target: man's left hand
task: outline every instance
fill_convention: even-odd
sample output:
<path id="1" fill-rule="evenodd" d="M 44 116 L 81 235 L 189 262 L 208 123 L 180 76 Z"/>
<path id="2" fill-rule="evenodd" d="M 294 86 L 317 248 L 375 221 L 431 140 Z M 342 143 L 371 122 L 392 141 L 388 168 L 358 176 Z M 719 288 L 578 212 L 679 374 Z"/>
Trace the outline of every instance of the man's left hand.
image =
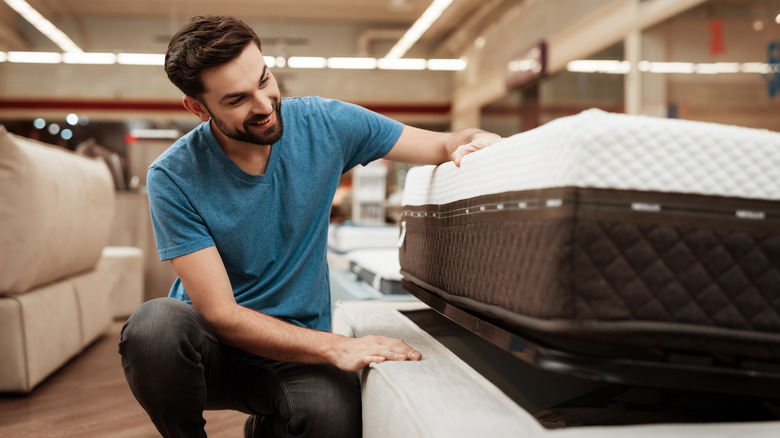
<path id="1" fill-rule="evenodd" d="M 451 154 L 451 158 L 455 165 L 459 167 L 464 156 L 489 146 L 503 139 L 502 137 L 496 134 L 487 132 L 481 132 L 474 136 L 471 142 L 461 145 Z"/>

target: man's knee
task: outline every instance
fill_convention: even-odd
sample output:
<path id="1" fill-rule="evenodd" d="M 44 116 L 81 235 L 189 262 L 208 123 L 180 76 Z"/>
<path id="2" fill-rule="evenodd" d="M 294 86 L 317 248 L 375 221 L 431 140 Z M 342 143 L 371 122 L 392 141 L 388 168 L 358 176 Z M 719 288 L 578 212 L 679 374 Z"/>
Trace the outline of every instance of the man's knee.
<path id="1" fill-rule="evenodd" d="M 142 303 L 132 314 L 122 329 L 121 339 L 144 343 L 165 341 L 170 335 L 185 334 L 189 331 L 188 326 L 196 322 L 199 317 L 194 309 L 182 301 L 171 298 L 159 298 Z"/>
<path id="2" fill-rule="evenodd" d="M 197 312 L 187 304 L 175 299 L 167 298 L 159 298 L 144 303 L 136 309 L 122 329 L 119 345 L 119 351 L 122 356 L 122 362 L 126 369 L 130 365 L 142 365 L 151 366 L 160 360 L 168 361 L 177 357 L 190 356 L 193 348 L 210 329 Z"/>

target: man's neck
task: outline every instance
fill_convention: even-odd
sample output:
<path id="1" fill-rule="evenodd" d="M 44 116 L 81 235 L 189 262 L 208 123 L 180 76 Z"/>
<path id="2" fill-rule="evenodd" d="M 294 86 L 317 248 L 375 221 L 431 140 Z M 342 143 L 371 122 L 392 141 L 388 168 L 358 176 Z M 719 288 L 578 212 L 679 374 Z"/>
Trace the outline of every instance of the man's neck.
<path id="1" fill-rule="evenodd" d="M 230 160 L 246 173 L 253 175 L 260 175 L 264 174 L 267 168 L 272 146 L 259 145 L 247 142 L 239 141 L 226 136 L 218 129 L 212 123 L 211 129 L 214 136 L 220 147 Z"/>

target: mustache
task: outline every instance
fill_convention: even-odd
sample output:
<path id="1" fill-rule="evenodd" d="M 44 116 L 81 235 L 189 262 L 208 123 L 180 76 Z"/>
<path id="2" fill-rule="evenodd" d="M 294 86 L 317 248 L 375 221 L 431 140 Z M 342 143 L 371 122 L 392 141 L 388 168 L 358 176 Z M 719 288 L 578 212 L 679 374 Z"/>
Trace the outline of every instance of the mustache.
<path id="1" fill-rule="evenodd" d="M 257 122 L 259 122 L 267 118 L 270 114 L 257 114 L 259 115 L 254 115 L 247 118 L 245 121 L 246 124 L 251 124 Z"/>
<path id="2" fill-rule="evenodd" d="M 246 119 L 244 123 L 246 124 L 250 124 L 262 121 L 272 114 L 276 113 L 278 108 L 278 106 L 277 102 L 273 102 L 273 107 L 271 113 L 265 114 L 254 114 L 250 116 Z"/>

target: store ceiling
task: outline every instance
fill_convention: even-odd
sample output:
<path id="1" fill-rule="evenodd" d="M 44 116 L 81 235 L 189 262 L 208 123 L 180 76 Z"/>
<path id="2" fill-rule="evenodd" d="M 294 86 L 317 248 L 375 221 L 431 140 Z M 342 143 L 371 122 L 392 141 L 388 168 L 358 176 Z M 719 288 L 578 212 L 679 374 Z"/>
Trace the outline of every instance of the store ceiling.
<path id="1" fill-rule="evenodd" d="M 114 0 L 28 0 L 28 2 L 45 15 L 128 17 L 153 17 L 186 16 L 206 13 L 239 16 L 245 19 L 264 19 L 334 21 L 390 22 L 408 23 L 417 18 L 429 4 L 431 0 L 134 0 L 130 1 Z"/>
<path id="2" fill-rule="evenodd" d="M 406 30 L 415 22 L 430 4 L 432 0 L 26 0 L 53 23 L 66 22 L 79 24 L 102 17 L 113 18 L 164 20 L 181 23 L 189 17 L 206 14 L 231 15 L 248 21 L 339 24 L 387 29 Z M 528 0 L 454 0 L 450 6 L 421 39 L 434 47 L 433 52 L 443 56 L 451 56 L 465 44 L 473 41 L 490 21 L 495 19 L 512 7 L 516 7 Z M 0 50 L 37 50 L 18 28 L 21 17 L 0 0 Z"/>

